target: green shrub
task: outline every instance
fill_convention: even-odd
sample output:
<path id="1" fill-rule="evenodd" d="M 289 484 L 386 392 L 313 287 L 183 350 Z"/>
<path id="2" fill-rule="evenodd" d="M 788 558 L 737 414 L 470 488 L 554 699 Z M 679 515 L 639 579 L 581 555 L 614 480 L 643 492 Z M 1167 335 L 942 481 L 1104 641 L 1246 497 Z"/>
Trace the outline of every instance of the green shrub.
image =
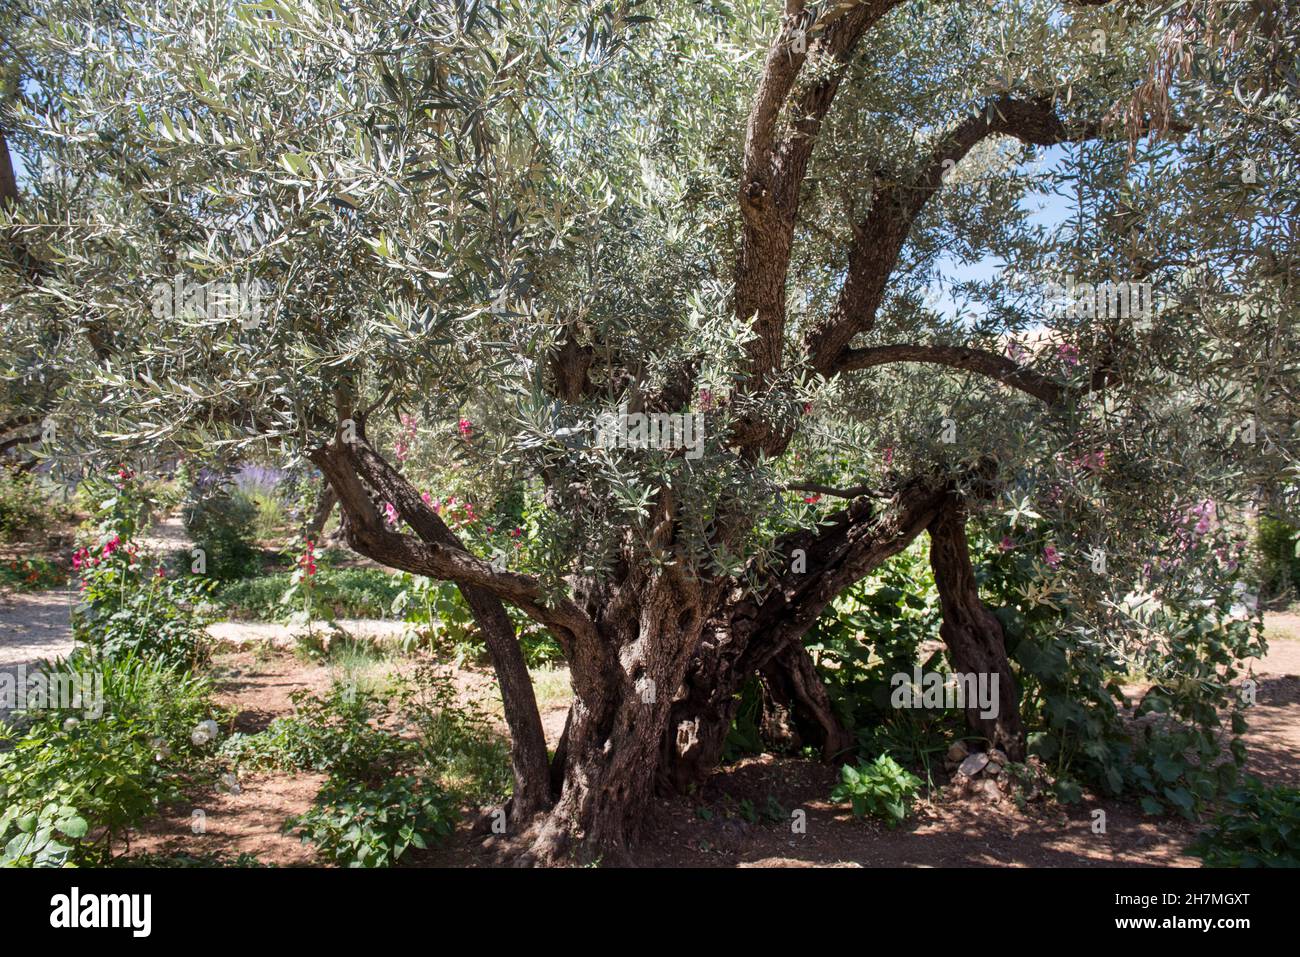
<path id="1" fill-rule="evenodd" d="M 275 719 L 264 732 L 254 735 L 235 734 L 222 746 L 221 755 L 243 768 L 328 772 L 341 780 L 360 782 L 378 780 L 394 770 L 405 757 L 411 754 L 414 746 L 389 726 L 397 722 L 384 697 L 352 684 L 336 681 L 323 699 L 303 689 L 292 693 L 296 714 Z"/>
<path id="2" fill-rule="evenodd" d="M 66 585 L 69 577 L 68 567 L 44 558 L 22 558 L 0 563 L 0 585 L 21 591 L 47 589 Z"/>
<path id="3" fill-rule="evenodd" d="M 459 589 L 452 583 L 404 573 L 395 579 L 403 585 L 391 604 L 394 612 L 416 627 L 421 637 L 430 647 L 451 655 L 458 662 L 487 660 L 486 644 L 479 633 L 471 612 Z M 547 631 L 512 606 L 507 609 L 511 616 L 528 668 L 535 668 L 564 661 L 562 650 Z"/>
<path id="4" fill-rule="evenodd" d="M 1247 779 L 1243 786 L 1225 796 L 1232 809 L 1216 816 L 1209 828 L 1197 836 L 1189 852 L 1201 858 L 1207 867 L 1300 867 L 1300 790 L 1283 786 L 1269 787 L 1256 779 Z"/>
<path id="5" fill-rule="evenodd" d="M 832 790 L 831 799 L 837 802 L 850 802 L 855 817 L 870 816 L 880 818 L 892 829 L 907 818 L 921 783 L 919 779 L 898 764 L 888 755 L 880 755 L 872 763 L 859 762 L 857 768 L 846 764 L 841 770 L 841 782 Z"/>
<path id="6" fill-rule="evenodd" d="M 134 544 L 115 536 L 93 548 L 84 546 L 73 558 L 80 576 L 81 600 L 72 613 L 73 636 L 110 659 L 133 653 L 181 669 L 195 667 L 205 658 L 209 648 L 203 620 L 196 609 L 210 591 L 211 581 L 197 576 L 167 576 L 161 567 L 149 571 L 138 557 Z"/>
<path id="7" fill-rule="evenodd" d="M 394 612 L 394 601 L 405 591 L 402 578 L 374 568 L 357 568 L 335 569 L 321 563 L 313 579 L 313 605 L 335 618 L 392 618 L 401 616 Z M 253 620 L 286 620 L 296 612 L 299 603 L 285 601 L 286 594 L 294 583 L 294 572 L 284 572 L 220 583 L 213 596 L 226 617 Z"/>
<path id="8" fill-rule="evenodd" d="M 414 731 L 417 757 L 426 772 L 442 787 L 464 799 L 481 805 L 509 795 L 513 780 L 510 768 L 508 743 L 493 727 L 487 715 L 473 702 L 461 702 L 452 679 L 428 662 L 423 662 L 412 675 L 396 686 L 396 705 L 407 727 Z"/>
<path id="9" fill-rule="evenodd" d="M 124 831 L 156 811 L 160 804 L 181 798 L 183 785 L 207 750 L 214 713 L 207 680 L 131 655 L 114 660 L 98 660 L 80 653 L 49 668 L 48 676 L 98 674 L 102 682 L 103 714 L 95 718 L 89 701 L 79 709 L 44 709 L 19 716 L 29 724 L 21 734 L 0 728 L 0 804 L 0 866 L 53 866 L 103 863 Z"/>
<path id="10" fill-rule="evenodd" d="M 374 788 L 360 789 L 347 780 L 332 778 L 320 792 L 313 807 L 305 813 L 286 822 L 284 830 L 298 833 L 304 843 L 311 842 L 327 857 L 348 867 L 383 867 L 395 864 L 410 847 L 425 848 L 451 834 L 458 815 L 456 805 L 449 795 L 427 780 L 397 776 Z"/>
<path id="11" fill-rule="evenodd" d="M 46 529 L 50 516 L 50 508 L 46 498 L 28 474 L 0 466 L 0 541 L 11 542 L 31 539 Z"/>
<path id="12" fill-rule="evenodd" d="M 1300 532 L 1292 525 L 1268 515 L 1259 515 L 1256 537 L 1256 550 L 1258 558 L 1258 580 L 1261 594 L 1268 597 L 1274 597 L 1290 592 L 1300 580 L 1300 557 L 1297 553 L 1297 539 Z"/>
<path id="13" fill-rule="evenodd" d="M 161 497 L 164 493 L 162 483 L 146 481 L 131 469 L 122 467 L 110 474 L 87 477 L 79 486 L 77 496 L 83 508 L 90 516 L 88 521 L 89 537 L 102 542 L 117 536 L 126 541 L 135 541 L 150 525 L 153 515 L 165 507 Z"/>
<path id="14" fill-rule="evenodd" d="M 192 489 L 182 509 L 182 519 L 187 532 L 197 547 L 203 550 L 205 574 L 218 579 L 237 579 L 260 572 L 260 558 L 254 543 L 259 508 L 246 495 L 225 485 Z"/>

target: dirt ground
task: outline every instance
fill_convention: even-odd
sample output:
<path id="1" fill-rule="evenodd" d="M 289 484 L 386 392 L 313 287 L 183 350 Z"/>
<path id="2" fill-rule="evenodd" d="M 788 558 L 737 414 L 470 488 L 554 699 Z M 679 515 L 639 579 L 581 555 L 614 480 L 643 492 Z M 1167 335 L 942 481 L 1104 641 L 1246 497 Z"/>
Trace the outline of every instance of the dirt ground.
<path id="1" fill-rule="evenodd" d="M 834 769 L 807 761 L 762 754 L 719 769 L 698 795 L 656 800 L 641 843 L 628 859 L 612 863 L 636 866 L 742 867 L 1005 866 L 1015 867 L 1200 866 L 1184 852 L 1197 827 L 1177 817 L 1149 818 L 1134 803 L 1091 796 L 1071 807 L 1032 801 L 1022 810 L 1005 797 L 993 801 L 983 794 L 959 797 L 943 787 L 919 804 L 914 818 L 897 830 L 859 819 L 827 799 L 837 777 Z M 310 848 L 279 832 L 283 820 L 308 808 L 321 776 L 271 774 L 240 780 L 240 794 L 204 795 L 197 804 L 170 809 L 132 838 L 132 852 L 254 854 L 262 863 L 291 866 L 315 863 Z M 1257 664 L 1258 700 L 1247 736 L 1247 771 L 1273 783 L 1300 785 L 1300 628 L 1294 637 L 1272 636 L 1269 656 Z M 299 687 L 322 692 L 330 682 L 329 670 L 275 649 L 223 653 L 215 664 L 221 703 L 238 711 L 236 729 L 251 732 L 264 728 L 275 716 L 292 712 L 289 694 Z M 487 867 L 494 864 L 491 839 L 472 835 L 467 821 L 444 847 L 408 856 L 407 866 Z M 457 676 L 466 697 L 491 696 L 491 679 L 476 671 L 461 671 Z M 554 746 L 563 727 L 564 703 L 551 700 L 542 709 L 549 745 Z M 191 825 L 193 810 L 204 810 L 205 834 L 194 835 Z M 1105 833 L 1094 833 L 1095 809 L 1105 811 Z M 798 833 L 790 824 L 801 809 L 806 826 Z"/>
<path id="2" fill-rule="evenodd" d="M 1071 808 L 1032 802 L 1024 808 L 982 794 L 958 797 L 946 788 L 933 791 L 906 825 L 894 832 L 876 823 L 858 820 L 827 799 L 837 777 L 833 769 L 807 761 L 762 754 L 719 769 L 697 795 L 658 800 L 646 822 L 644 838 L 628 859 L 611 863 L 639 866 L 743 867 L 1000 866 L 1030 867 L 1143 866 L 1196 866 L 1199 862 L 1183 853 L 1196 827 L 1176 817 L 1148 818 L 1133 803 L 1090 797 Z M 237 793 L 202 788 L 190 802 L 169 808 L 130 836 L 129 853 L 253 855 L 265 865 L 298 866 L 317 864 L 312 848 L 280 832 L 284 820 L 307 809 L 324 777 L 310 774 L 264 774 L 241 778 Z M 1267 658 L 1254 664 L 1259 696 L 1246 734 L 1247 771 L 1270 782 L 1300 786 L 1300 614 L 1278 613 L 1265 618 L 1270 647 Z M 258 732 L 278 716 L 292 713 L 291 692 L 301 688 L 324 692 L 332 677 L 330 668 L 296 657 L 279 642 L 250 631 L 246 636 L 227 635 L 211 670 L 220 703 L 235 713 L 235 731 Z M 0 604 L 0 668 L 11 668 L 71 650 L 66 621 L 72 593 L 61 590 L 11 596 Z M 472 835 L 466 822 L 446 845 L 426 853 L 412 852 L 403 863 L 414 866 L 492 866 L 491 841 Z M 491 704 L 496 691 L 489 674 L 467 668 L 454 674 L 463 696 Z M 567 707 L 562 695 L 541 696 L 544 729 L 553 748 L 562 730 Z M 1093 833 L 1094 810 L 1106 811 L 1105 834 Z M 807 826 L 797 830 L 790 825 L 799 810 Z"/>

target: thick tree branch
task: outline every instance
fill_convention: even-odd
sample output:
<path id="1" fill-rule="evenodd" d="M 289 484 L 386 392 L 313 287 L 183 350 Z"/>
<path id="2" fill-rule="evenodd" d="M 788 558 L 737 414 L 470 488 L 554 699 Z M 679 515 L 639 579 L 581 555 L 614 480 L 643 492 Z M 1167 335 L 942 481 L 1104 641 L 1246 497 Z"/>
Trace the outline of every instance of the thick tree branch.
<path id="1" fill-rule="evenodd" d="M 1065 387 L 1038 372 L 994 353 L 957 346 L 913 344 L 896 344 L 869 348 L 845 350 L 833 370 L 834 373 L 866 369 L 881 365 L 902 362 L 921 362 L 938 364 L 987 376 L 1039 399 L 1051 406 L 1059 405 L 1067 395 Z"/>
<path id="2" fill-rule="evenodd" d="M 789 483 L 783 487 L 785 491 L 796 492 L 806 492 L 819 495 L 827 495 L 840 498 L 852 499 L 870 495 L 879 495 L 878 491 L 870 486 L 862 485 L 845 488 L 838 488 L 817 483 L 805 482 Z"/>
<path id="3" fill-rule="evenodd" d="M 452 531 L 421 500 L 417 490 L 365 445 L 363 455 L 356 455 L 359 443 L 333 445 L 313 452 L 311 458 L 321 469 L 344 510 L 346 535 L 355 549 L 386 564 L 419 574 L 431 574 L 427 569 L 441 565 L 439 558 L 421 553 L 414 545 L 429 544 L 427 551 L 468 554 Z M 459 587 L 484 638 L 500 684 L 506 721 L 511 733 L 512 763 L 516 786 L 510 809 L 517 820 L 525 820 L 551 804 L 549 768 L 545 740 L 535 696 L 513 625 L 499 598 L 490 589 L 461 580 Z M 386 530 L 357 474 L 358 461 L 368 464 L 371 485 L 390 497 L 417 533 L 433 540 L 426 543 Z M 411 496 L 429 515 L 408 506 Z"/>
<path id="4" fill-rule="evenodd" d="M 563 644 L 599 642 L 593 621 L 570 599 L 549 602 L 540 582 L 530 576 L 496 568 L 467 551 L 434 510 L 422 501 L 419 491 L 370 447 L 359 433 L 355 442 L 335 442 L 312 453 L 310 458 L 328 476 L 349 519 L 348 541 L 356 550 L 385 564 L 417 574 L 483 589 L 515 606 L 555 632 Z M 420 538 L 388 529 L 362 484 L 362 479 L 394 507 Z"/>
<path id="5" fill-rule="evenodd" d="M 1068 124 L 1057 115 L 1050 99 L 1025 99 L 1004 95 L 987 101 L 979 111 L 967 117 L 942 137 L 928 155 L 901 183 L 884 182 L 874 190 L 870 212 L 855 230 L 855 239 L 850 248 L 845 282 L 829 316 L 810 330 L 805 343 L 815 369 L 825 375 L 833 374 L 853 337 L 870 329 L 915 220 L 932 196 L 938 192 L 947 174 L 982 140 L 994 134 L 1010 135 L 1032 145 L 1051 145 L 1100 135 L 1098 123 Z"/>
<path id="6" fill-rule="evenodd" d="M 799 0 L 790 0 L 780 30 L 770 46 L 747 123 L 742 172 L 738 198 L 743 228 L 741 248 L 736 267 L 735 306 L 738 318 L 753 322 L 755 335 L 747 345 L 751 375 L 750 390 L 758 391 L 781 364 L 785 326 L 786 283 L 801 187 L 820 127 L 832 104 L 851 54 L 866 31 L 902 0 L 869 0 L 847 8 L 838 7 L 816 21 Z M 743 423 L 737 430 L 737 442 L 751 446 L 768 436 L 762 423 Z M 800 88 L 796 81 L 807 62 L 831 63 L 824 76 Z"/>

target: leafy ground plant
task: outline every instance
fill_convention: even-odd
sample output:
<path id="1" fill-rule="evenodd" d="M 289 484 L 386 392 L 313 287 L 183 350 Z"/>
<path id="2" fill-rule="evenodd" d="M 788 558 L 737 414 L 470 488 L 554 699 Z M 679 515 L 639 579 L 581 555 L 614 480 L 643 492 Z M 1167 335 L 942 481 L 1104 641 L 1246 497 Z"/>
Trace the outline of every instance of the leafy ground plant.
<path id="1" fill-rule="evenodd" d="M 832 792 L 831 799 L 837 802 L 849 802 L 856 817 L 870 816 L 882 819 L 892 829 L 907 819 L 921 783 L 919 779 L 901 766 L 888 755 L 881 755 L 869 764 L 861 762 L 856 766 L 846 765 L 841 769 L 841 781 Z"/>
<path id="2" fill-rule="evenodd" d="M 39 590 L 59 587 L 66 584 L 68 579 L 68 570 L 66 566 L 43 558 L 17 558 L 4 562 L 0 562 L 0 587 L 5 587 L 20 591 Z"/>
<path id="3" fill-rule="evenodd" d="M 180 797 L 184 783 L 199 769 L 216 726 L 208 681 L 132 655 L 97 661 L 83 654 L 49 668 L 52 677 L 97 671 L 102 677 L 103 714 L 92 718 L 93 710 L 53 708 L 20 715 L 25 731 L 0 731 L 0 866 L 52 866 L 105 863 L 128 828 L 156 811 L 161 804 Z"/>
<path id="4" fill-rule="evenodd" d="M 1283 786 L 1269 787 L 1257 779 L 1248 778 L 1242 787 L 1225 795 L 1230 808 L 1216 816 L 1209 828 L 1198 836 L 1189 849 L 1191 853 L 1201 858 L 1207 867 L 1300 867 L 1300 790 Z"/>
<path id="5" fill-rule="evenodd" d="M 395 864 L 410 847 L 425 849 L 433 842 L 449 836 L 459 815 L 454 799 L 434 783 L 417 777 L 395 777 L 374 788 L 359 788 L 344 778 L 332 777 L 320 793 L 314 806 L 304 814 L 288 820 L 284 828 L 300 834 L 303 841 L 314 843 L 326 857 L 349 867 L 382 867 Z"/>

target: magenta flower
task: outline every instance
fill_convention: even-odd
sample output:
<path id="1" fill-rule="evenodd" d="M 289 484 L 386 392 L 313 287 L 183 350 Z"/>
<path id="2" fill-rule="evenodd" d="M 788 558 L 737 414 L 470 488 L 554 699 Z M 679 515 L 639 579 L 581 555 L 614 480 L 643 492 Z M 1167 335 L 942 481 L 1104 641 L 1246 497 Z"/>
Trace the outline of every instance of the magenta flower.
<path id="1" fill-rule="evenodd" d="M 1079 361 L 1079 351 L 1077 347 L 1071 344 L 1065 343 L 1058 346 L 1058 354 L 1063 361 L 1072 366 L 1077 365 Z"/>
<path id="2" fill-rule="evenodd" d="M 1016 547 L 1014 541 L 1008 536 L 1003 536 L 999 544 L 1000 549 L 1004 552 L 1012 550 Z"/>
<path id="3" fill-rule="evenodd" d="M 457 424 L 457 428 L 462 438 L 469 440 L 473 427 L 471 421 L 465 418 L 460 418 Z"/>
<path id="4" fill-rule="evenodd" d="M 384 502 L 383 507 L 386 520 L 390 525 L 397 526 L 399 515 L 397 510 L 391 502 Z"/>
<path id="5" fill-rule="evenodd" d="M 1043 554 L 1044 559 L 1050 567 L 1055 568 L 1059 566 L 1061 559 L 1057 549 L 1051 545 L 1044 547 Z"/>

